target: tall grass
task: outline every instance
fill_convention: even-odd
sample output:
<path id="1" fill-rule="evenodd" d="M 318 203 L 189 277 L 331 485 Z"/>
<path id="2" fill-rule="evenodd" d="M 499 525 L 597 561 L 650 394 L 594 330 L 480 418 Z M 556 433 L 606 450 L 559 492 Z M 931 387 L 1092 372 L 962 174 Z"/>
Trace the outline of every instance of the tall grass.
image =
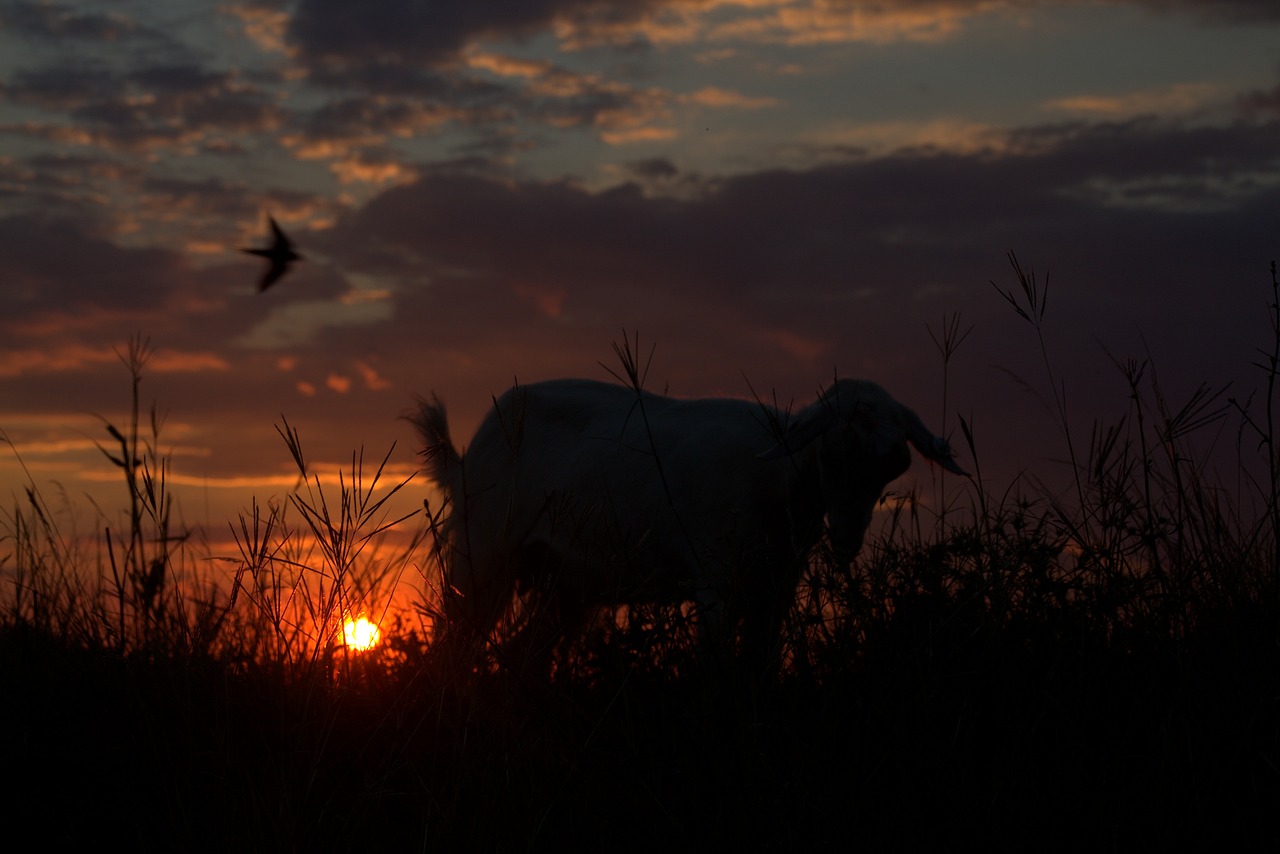
<path id="1" fill-rule="evenodd" d="M 7 622 L 23 624 L 74 644 L 106 646 L 120 653 L 147 649 L 157 642 L 171 644 L 175 637 L 188 647 L 201 645 L 200 629 L 205 612 L 193 613 L 180 606 L 182 594 L 174 572 L 188 533 L 174 531 L 171 500 L 167 488 L 169 459 L 159 451 L 164 417 L 154 405 L 145 426 L 141 418 L 139 387 L 151 350 L 149 341 L 139 336 L 130 339 L 124 353 L 118 353 L 131 379 L 129 419 L 122 430 L 105 418 L 100 419 L 111 444 L 96 446 L 120 473 L 127 510 L 122 527 L 113 527 L 106 512 L 96 507 L 100 539 L 87 541 L 78 533 L 72 506 L 65 493 L 54 507 L 22 463 L 28 480 L 23 489 L 26 501 L 18 500 L 6 515 L 3 541 L 10 547 L 1 566 L 9 574 L 4 613 Z M 14 456 L 22 462 L 16 447 L 6 439 Z"/>
<path id="2" fill-rule="evenodd" d="M 55 510 L 29 473 L 23 496 L 7 513 L 3 530 L 5 583 L 2 617 L 5 624 L 31 629 L 73 646 L 107 648 L 123 656 L 202 657 L 226 663 L 269 665 L 291 672 L 318 666 L 329 656 L 346 654 L 340 626 L 354 614 L 372 614 L 379 623 L 387 617 L 394 594 L 415 561 L 428 529 L 415 530 L 394 547 L 385 540 L 387 532 L 405 527 L 419 512 L 390 518 L 387 509 L 412 478 L 387 485 L 385 473 L 394 445 L 369 475 L 362 450 L 353 453 L 348 472 L 338 471 L 336 489 L 326 487 L 308 465 L 299 435 L 286 421 L 277 429 L 298 471 L 298 484 L 283 503 L 274 500 L 264 509 L 256 500 L 229 525 L 237 555 L 211 554 L 192 539 L 192 533 L 173 517 L 173 498 L 168 488 L 169 458 L 162 450 L 163 416 L 154 404 L 143 423 L 138 390 L 152 348 L 141 336 L 131 338 L 121 358 L 130 378 L 129 420 L 121 427 L 101 418 L 110 443 L 97 447 L 120 475 L 126 509 L 121 526 L 112 525 L 111 515 L 95 507 L 99 537 L 86 538 L 76 531 L 77 519 L 64 495 Z"/>
<path id="3" fill-rule="evenodd" d="M 996 489 L 985 476 L 982 417 L 958 418 L 973 480 L 886 496 L 883 523 L 851 568 L 839 566 L 824 542 L 811 557 L 785 630 L 785 665 L 776 679 L 747 693 L 701 678 L 688 638 L 696 614 L 678 606 L 630 605 L 569 650 L 553 679 L 523 671 L 513 656 L 464 680 L 428 652 L 439 613 L 438 533 L 450 507 L 401 516 L 389 509 L 411 482 L 387 480 L 389 454 L 370 465 L 358 451 L 334 483 L 313 471 L 297 431 L 286 421 L 278 428 L 299 480 L 283 501 L 255 502 L 230 524 L 235 553 L 205 554 L 172 509 L 159 413 L 143 419 L 137 390 L 150 348 L 136 338 L 122 356 L 131 383 L 128 423 L 104 422 L 106 463 L 118 471 L 127 509 L 119 526 L 99 510 L 92 535 L 79 530 L 65 495 L 48 496 L 31 477 L 0 523 L 0 671 L 10 700 L 0 705 L 0 731 L 12 734 L 26 786 L 4 819 L 70 845 L 119 838 L 145 849 L 329 850 L 378 845 L 396 850 L 765 847 L 775 850 L 909 849 L 969 843 L 993 849 L 1164 850 L 1180 845 L 1275 849 L 1280 798 L 1280 457 L 1273 418 L 1280 363 L 1280 289 L 1272 266 L 1271 338 L 1260 351 L 1261 394 L 1240 399 L 1211 384 L 1171 401 L 1151 358 L 1114 360 L 1131 393 L 1127 413 L 1083 431 L 1052 354 L 1046 283 L 1012 257 L 1013 287 L 998 289 L 1041 352 L 1042 380 L 1071 467 L 1065 492 L 1028 474 Z M 338 626 L 359 611 L 381 622 L 385 642 L 372 654 L 347 649 Z M 960 365 L 967 331 L 953 315 L 934 333 L 945 378 Z M 639 391 L 649 364 L 624 336 L 618 378 Z M 404 585 L 422 591 L 414 612 L 392 613 L 386 605 Z M 1225 449 L 1236 453 L 1236 469 L 1214 470 Z M 944 391 L 943 421 L 956 405 Z"/>

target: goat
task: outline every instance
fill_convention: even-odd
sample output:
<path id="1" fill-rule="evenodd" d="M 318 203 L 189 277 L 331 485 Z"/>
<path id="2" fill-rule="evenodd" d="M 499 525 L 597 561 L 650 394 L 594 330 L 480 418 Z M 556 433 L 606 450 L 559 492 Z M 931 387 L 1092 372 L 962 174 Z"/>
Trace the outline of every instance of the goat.
<path id="1" fill-rule="evenodd" d="M 442 532 L 446 633 L 464 623 L 484 636 L 493 630 L 518 592 L 537 591 L 554 604 L 553 619 L 560 640 L 573 640 L 590 608 L 628 603 L 697 603 L 699 647 L 727 651 L 741 625 L 743 650 L 767 665 L 778 661 L 781 624 L 792 604 L 807 555 L 826 530 L 837 561 L 846 567 L 858 552 L 883 489 L 910 467 L 909 442 L 925 458 L 961 476 L 948 443 L 928 430 L 917 415 L 871 381 L 840 379 L 794 415 L 770 406 L 736 399 L 677 399 L 598 381 L 565 379 L 514 387 L 497 399 L 463 455 L 454 448 L 443 403 L 433 394 L 410 419 L 422 435 L 428 477 L 441 487 L 453 509 Z"/>

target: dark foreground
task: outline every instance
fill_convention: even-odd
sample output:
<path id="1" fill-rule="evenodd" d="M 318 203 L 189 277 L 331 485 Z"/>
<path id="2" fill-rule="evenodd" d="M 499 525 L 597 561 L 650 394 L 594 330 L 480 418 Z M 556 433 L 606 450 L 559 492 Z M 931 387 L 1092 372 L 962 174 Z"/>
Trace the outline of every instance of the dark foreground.
<path id="1" fill-rule="evenodd" d="M 422 658 L 403 657 L 394 666 L 355 665 L 345 677 L 286 681 L 258 669 L 195 661 L 151 660 L 77 648 L 16 624 L 0 633 L 0 717 L 10 794 L 4 802 L 6 836 L 43 840 L 61 850 L 121 843 L 128 850 L 384 851 L 661 850 L 915 850 L 981 847 L 990 850 L 1280 850 L 1280 659 L 1276 615 L 1251 607 L 1223 613 L 1178 642 L 1100 636 L 1062 624 L 990 626 L 954 601 L 906 603 L 842 662 L 824 658 L 765 687 L 735 679 L 677 678 L 661 669 L 601 658 L 591 678 L 548 682 L 496 675 L 463 686 L 436 677 Z"/>

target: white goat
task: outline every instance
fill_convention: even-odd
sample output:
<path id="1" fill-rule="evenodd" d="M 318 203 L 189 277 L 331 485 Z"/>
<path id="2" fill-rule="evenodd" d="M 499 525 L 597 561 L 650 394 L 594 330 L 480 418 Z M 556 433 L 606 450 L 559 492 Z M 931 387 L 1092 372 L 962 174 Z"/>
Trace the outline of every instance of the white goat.
<path id="1" fill-rule="evenodd" d="M 681 400 L 589 380 L 557 380 L 513 388 L 497 400 L 462 456 L 452 445 L 444 405 L 433 395 L 412 419 L 424 439 L 428 473 L 450 499 L 453 511 L 443 531 L 448 630 L 461 623 L 485 635 L 493 629 L 518 591 L 538 591 L 554 608 L 555 632 L 572 640 L 591 607 L 639 602 L 696 602 L 701 645 L 724 652 L 741 623 L 743 646 L 764 663 L 777 655 L 780 625 L 792 603 L 805 558 L 827 528 L 836 557 L 845 565 L 856 555 L 883 489 L 910 466 L 909 444 L 946 470 L 962 475 L 946 442 L 925 428 L 920 418 L 871 381 L 839 380 L 793 416 L 768 406 L 732 399 Z"/>

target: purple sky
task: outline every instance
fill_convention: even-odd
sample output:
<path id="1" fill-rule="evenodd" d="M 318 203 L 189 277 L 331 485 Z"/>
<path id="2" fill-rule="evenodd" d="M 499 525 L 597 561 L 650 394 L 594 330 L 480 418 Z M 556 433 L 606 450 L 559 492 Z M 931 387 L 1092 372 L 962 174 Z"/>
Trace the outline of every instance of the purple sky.
<path id="1" fill-rule="evenodd" d="M 186 522 L 222 529 L 239 508 L 287 491 L 293 465 L 273 426 L 285 415 L 322 471 L 348 461 L 356 447 L 379 459 L 395 440 L 394 472 L 415 468 L 412 430 L 396 417 L 433 389 L 449 404 L 456 438 L 464 443 L 492 398 L 511 384 L 561 376 L 605 377 L 624 328 L 656 347 L 649 387 L 690 396 L 760 393 L 803 404 L 835 374 L 873 378 L 958 442 L 957 410 L 975 421 L 986 471 L 1005 482 L 1024 467 L 1050 478 L 1065 448 L 1048 412 L 1010 373 L 1046 391 L 1035 338 L 990 286 L 1015 287 L 1006 252 L 1050 277 L 1047 340 L 1085 444 L 1089 423 L 1126 413 L 1126 385 L 1107 357 L 1151 356 L 1175 405 L 1205 382 L 1244 398 L 1263 381 L 1251 362 L 1268 337 L 1269 262 L 1280 253 L 1280 5 L 1271 0 L 520 0 L 52 3 L 0 0 L 0 425 L 38 483 L 119 507 L 123 491 L 93 442 L 108 440 L 97 415 L 122 425 L 130 384 L 116 354 L 137 331 L 156 347 L 141 393 L 169 414 L 162 438 Z M 271 291 L 257 295 L 258 260 L 237 251 L 264 241 L 270 211 L 307 258 Z M 957 311 L 972 332 L 950 365 L 950 418 L 942 423 L 942 365 L 929 333 Z M 25 476 L 8 450 L 0 451 L 0 499 L 20 497 Z"/>

